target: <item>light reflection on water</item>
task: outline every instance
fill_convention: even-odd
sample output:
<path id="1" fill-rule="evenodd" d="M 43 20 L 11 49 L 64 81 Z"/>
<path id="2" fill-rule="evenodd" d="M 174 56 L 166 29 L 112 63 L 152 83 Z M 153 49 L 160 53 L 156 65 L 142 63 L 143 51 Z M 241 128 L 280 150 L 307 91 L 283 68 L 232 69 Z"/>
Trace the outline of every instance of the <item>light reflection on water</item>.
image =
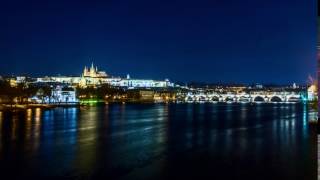
<path id="1" fill-rule="evenodd" d="M 3 113 L 4 112 L 0 111 L 0 154 L 4 154 L 3 153 L 2 151 L 3 147 L 2 148 L 3 145 L 2 136 L 3 132 L 2 134 L 3 128 Z M 1 158 L 1 155 L 0 156 Z"/>
<path id="2" fill-rule="evenodd" d="M 206 153 L 205 163 L 209 166 L 218 170 L 216 176 L 223 175 L 224 169 L 233 168 L 233 162 L 238 166 L 256 168 L 257 172 L 274 171 L 273 164 L 277 163 L 283 171 L 285 177 L 294 177 L 307 172 L 312 176 L 313 160 L 308 159 L 311 134 L 308 120 L 314 116 L 315 112 L 310 112 L 306 106 L 288 104 L 260 105 L 242 104 L 238 105 L 230 104 L 169 104 L 135 105 L 126 104 L 116 105 L 109 104 L 104 106 L 93 106 L 82 108 L 58 108 L 53 110 L 29 109 L 23 114 L 5 115 L 0 111 L 0 163 L 3 167 L 6 163 L 14 167 L 10 160 L 21 157 L 18 161 L 26 167 L 21 176 L 29 173 L 34 176 L 62 176 L 67 175 L 73 177 L 83 176 L 92 177 L 102 175 L 107 178 L 120 177 L 145 176 L 137 170 L 146 167 L 153 171 L 171 173 L 172 169 L 180 171 L 179 167 L 189 169 L 185 164 L 189 163 L 195 172 L 202 171 L 201 165 L 191 165 L 199 160 L 193 159 L 186 163 L 184 159 L 188 157 L 197 157 Z M 155 168 L 149 164 L 160 164 L 160 168 Z M 301 168 L 299 172 L 295 171 L 297 167 Z M 288 167 L 280 166 L 291 163 Z M 265 166 L 259 166 L 263 162 Z M 3 160 L 5 156 L 7 161 Z"/>
<path id="3" fill-rule="evenodd" d="M 4 112 L 0 111 L 0 137 L 2 136 L 2 132 L 3 118 L 3 113 Z"/>
<path id="4" fill-rule="evenodd" d="M 11 134 L 12 132 L 11 136 L 11 140 L 15 142 L 17 135 L 18 131 L 17 133 L 17 126 L 19 125 L 17 121 L 19 120 L 17 115 L 13 115 L 12 120 L 12 129 Z"/>

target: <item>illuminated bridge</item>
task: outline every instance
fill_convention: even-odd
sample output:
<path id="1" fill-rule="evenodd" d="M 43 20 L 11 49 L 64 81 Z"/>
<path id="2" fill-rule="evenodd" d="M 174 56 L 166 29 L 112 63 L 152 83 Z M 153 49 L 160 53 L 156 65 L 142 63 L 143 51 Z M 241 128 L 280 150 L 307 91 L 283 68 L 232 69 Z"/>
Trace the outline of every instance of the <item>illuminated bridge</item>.
<path id="1" fill-rule="evenodd" d="M 185 101 L 190 102 L 225 102 L 230 103 L 234 102 L 243 103 L 276 103 L 289 103 L 287 102 L 295 103 L 302 102 L 306 100 L 306 98 L 302 93 L 290 92 L 262 92 L 240 93 L 203 93 L 199 92 L 197 93 L 188 93 L 185 97 Z"/>

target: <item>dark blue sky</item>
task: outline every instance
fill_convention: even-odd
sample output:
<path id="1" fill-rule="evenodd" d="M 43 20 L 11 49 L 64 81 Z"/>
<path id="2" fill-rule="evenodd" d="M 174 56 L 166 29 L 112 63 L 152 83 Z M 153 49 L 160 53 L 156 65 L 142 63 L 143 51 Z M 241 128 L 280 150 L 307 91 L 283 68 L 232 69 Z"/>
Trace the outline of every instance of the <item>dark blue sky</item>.
<path id="1" fill-rule="evenodd" d="M 247 0 L 219 0 L 197 1 L 185 0 L 177 1 L 137 0 L 131 1 L 119 0 L 103 2 L 99 1 L 89 1 L 85 2 L 61 0 L 49 1 L 19 1 L 11 0 L 0 5 L 0 58 L 1 62 L 0 74 L 13 74 L 49 75 L 62 74 L 69 75 L 80 74 L 85 65 L 90 65 L 89 57 L 93 57 L 96 65 L 110 74 L 124 76 L 129 72 L 132 77 L 161 79 L 168 78 L 174 81 L 228 82 L 247 83 L 255 82 L 266 83 L 289 83 L 293 82 L 304 83 L 307 78 L 308 74 L 315 74 L 316 64 L 316 24 L 317 20 L 316 5 L 316 0 L 271 0 L 267 1 Z"/>

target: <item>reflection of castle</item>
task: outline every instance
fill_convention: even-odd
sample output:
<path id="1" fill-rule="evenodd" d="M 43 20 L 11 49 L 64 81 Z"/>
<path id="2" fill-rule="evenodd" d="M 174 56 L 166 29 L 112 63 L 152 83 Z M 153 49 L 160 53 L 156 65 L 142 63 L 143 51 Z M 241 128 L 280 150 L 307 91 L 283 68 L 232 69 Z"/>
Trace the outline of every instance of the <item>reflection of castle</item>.
<path id="1" fill-rule="evenodd" d="M 87 69 L 86 65 L 83 72 L 83 77 L 101 78 L 102 78 L 109 76 L 105 73 L 107 72 L 102 71 L 98 71 L 97 65 L 94 69 L 94 66 L 92 62 L 90 69 Z"/>

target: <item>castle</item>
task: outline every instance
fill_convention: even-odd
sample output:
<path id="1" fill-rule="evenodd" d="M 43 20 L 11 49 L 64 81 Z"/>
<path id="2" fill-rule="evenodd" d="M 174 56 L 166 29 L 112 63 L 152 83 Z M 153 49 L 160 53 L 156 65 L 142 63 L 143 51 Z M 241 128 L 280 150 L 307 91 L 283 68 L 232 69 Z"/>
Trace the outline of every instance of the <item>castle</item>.
<path id="1" fill-rule="evenodd" d="M 91 86 L 97 86 L 103 84 L 108 84 L 115 87 L 119 87 L 131 89 L 138 88 L 159 88 L 174 87 L 174 84 L 172 83 L 167 79 L 160 81 L 162 80 L 142 79 L 135 79 L 131 78 L 128 74 L 126 78 L 116 77 L 109 76 L 105 71 L 99 71 L 97 67 L 94 67 L 94 64 L 92 63 L 90 68 L 84 67 L 83 73 L 79 76 L 51 76 L 41 77 L 37 78 L 36 82 L 39 83 L 62 83 L 71 85 L 76 86 L 84 87 Z"/>
<path id="2" fill-rule="evenodd" d="M 99 78 L 105 78 L 109 76 L 105 73 L 107 72 L 102 71 L 98 71 L 97 65 L 95 68 L 92 62 L 90 69 L 88 69 L 85 65 L 85 68 L 84 68 L 82 76 L 84 77 Z"/>

